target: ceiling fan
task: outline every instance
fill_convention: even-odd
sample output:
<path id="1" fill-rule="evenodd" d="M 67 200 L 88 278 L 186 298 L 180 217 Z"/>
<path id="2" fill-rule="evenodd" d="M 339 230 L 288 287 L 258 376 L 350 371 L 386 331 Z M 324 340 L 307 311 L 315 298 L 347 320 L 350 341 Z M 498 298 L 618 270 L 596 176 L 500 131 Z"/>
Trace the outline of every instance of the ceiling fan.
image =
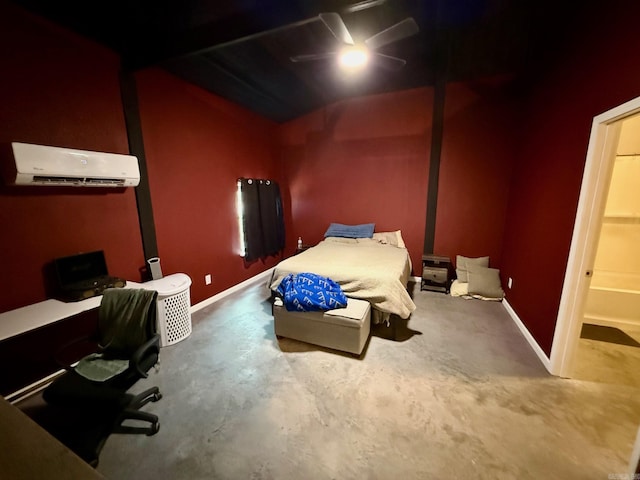
<path id="1" fill-rule="evenodd" d="M 368 38 L 361 44 L 356 44 L 350 34 L 340 15 L 334 12 L 320 13 L 318 17 L 338 41 L 343 44 L 343 48 L 337 51 L 297 55 L 290 57 L 291 62 L 302 62 L 326 59 L 336 57 L 345 65 L 358 66 L 368 60 L 384 68 L 391 70 L 398 70 L 406 64 L 406 60 L 397 57 L 386 55 L 376 51 L 379 48 L 418 33 L 419 27 L 413 18 L 409 17 L 383 30 Z"/>

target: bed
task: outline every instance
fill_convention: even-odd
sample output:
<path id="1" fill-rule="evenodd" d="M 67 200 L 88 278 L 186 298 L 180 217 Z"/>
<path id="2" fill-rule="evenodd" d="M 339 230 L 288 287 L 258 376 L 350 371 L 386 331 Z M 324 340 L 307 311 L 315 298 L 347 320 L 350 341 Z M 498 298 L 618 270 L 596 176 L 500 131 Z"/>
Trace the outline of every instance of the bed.
<path id="1" fill-rule="evenodd" d="M 285 276 L 291 273 L 311 272 L 330 278 L 339 284 L 346 296 L 369 301 L 372 308 L 372 321 L 376 323 L 389 322 L 390 315 L 394 314 L 406 320 L 416 308 L 406 289 L 411 270 L 411 263 L 407 249 L 387 244 L 383 244 L 371 238 L 349 238 L 327 237 L 317 245 L 280 262 L 274 269 L 268 286 L 274 292 Z"/>

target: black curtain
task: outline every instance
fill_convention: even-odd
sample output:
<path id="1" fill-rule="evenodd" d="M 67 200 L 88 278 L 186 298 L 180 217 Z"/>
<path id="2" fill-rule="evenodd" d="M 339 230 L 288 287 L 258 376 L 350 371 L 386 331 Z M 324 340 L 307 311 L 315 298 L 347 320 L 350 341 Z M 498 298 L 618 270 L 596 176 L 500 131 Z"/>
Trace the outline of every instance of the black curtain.
<path id="1" fill-rule="evenodd" d="M 251 261 L 276 254 L 284 249 L 285 241 L 284 220 L 281 195 L 278 184 L 270 180 L 258 179 L 245 179 L 240 179 L 243 208 L 243 225 L 245 237 L 245 261 Z"/>

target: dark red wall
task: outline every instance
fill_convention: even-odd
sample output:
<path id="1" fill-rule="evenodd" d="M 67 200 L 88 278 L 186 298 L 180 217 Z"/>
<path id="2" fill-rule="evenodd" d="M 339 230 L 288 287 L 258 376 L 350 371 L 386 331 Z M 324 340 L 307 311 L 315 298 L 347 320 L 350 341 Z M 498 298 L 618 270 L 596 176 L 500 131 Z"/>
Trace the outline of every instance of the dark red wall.
<path id="1" fill-rule="evenodd" d="M 275 124 L 189 84 L 159 69 L 151 69 L 137 74 L 140 110 L 161 267 L 165 275 L 180 272 L 188 274 L 193 282 L 191 289 L 192 304 L 197 303 L 275 265 L 280 258 L 273 257 L 246 266 L 239 254 L 239 231 L 236 210 L 236 180 L 241 177 L 275 179 L 285 188 L 279 175 L 275 137 Z M 207 287 L 204 281 L 205 274 L 212 274 L 213 282 Z"/>
<path id="2" fill-rule="evenodd" d="M 640 14 L 639 2 L 613 2 L 581 21 L 570 42 L 560 53 L 557 69 L 536 82 L 532 91 L 528 92 L 522 115 L 523 136 L 515 159 L 502 257 L 502 273 L 513 278 L 513 288 L 507 291 L 507 299 L 544 351 L 550 354 L 573 229 L 587 148 L 593 117 L 640 95 L 640 69 L 635 52 L 640 51 L 640 38 L 637 33 L 637 20 Z"/>
<path id="3" fill-rule="evenodd" d="M 0 144 L 16 141 L 118 153 L 129 153 L 118 80 L 119 59 L 111 52 L 2 2 L 0 6 Z M 102 190 L 21 187 L 4 186 L 0 186 L 0 262 L 2 266 L 0 281 L 0 313 L 48 298 L 43 268 L 56 257 L 99 249 L 104 249 L 111 273 L 133 280 L 139 279 L 138 269 L 144 264 L 134 193 L 134 189 Z"/>
<path id="4" fill-rule="evenodd" d="M 503 92 L 504 83 L 508 79 L 496 78 L 472 83 L 455 83 L 447 86 L 436 221 L 434 252 L 450 257 L 454 263 L 456 255 L 475 257 L 489 255 L 491 267 L 499 268 L 501 263 L 502 242 L 511 174 L 514 157 L 513 150 L 517 136 L 515 117 L 516 111 L 516 100 Z"/>
<path id="5" fill-rule="evenodd" d="M 137 75 L 142 121 L 160 256 L 165 274 L 181 271 L 192 276 L 194 304 L 275 264 L 276 258 L 246 266 L 238 255 L 234 181 L 241 176 L 277 178 L 284 190 L 289 253 L 298 235 L 309 243 L 318 242 L 330 222 L 352 223 L 375 222 L 378 230 L 401 229 L 415 265 L 419 265 L 423 243 L 431 135 L 432 89 L 426 88 L 343 101 L 278 127 L 274 124 L 156 69 Z M 448 85 L 435 243 L 440 254 L 490 255 L 492 263 L 515 282 L 506 298 L 546 353 L 550 353 L 592 118 L 640 94 L 640 72 L 635 53 L 640 46 L 634 20 L 640 16 L 640 3 L 616 2 L 589 18 L 579 20 L 569 46 L 557 49 L 557 66 L 550 74 L 532 79 L 517 104 L 484 85 Z M 18 141 L 124 153 L 128 150 L 118 80 L 119 60 L 113 53 L 4 3 L 0 3 L 0 126 L 0 143 Z M 46 299 L 43 269 L 54 257 L 103 248 L 112 273 L 136 280 L 144 263 L 133 189 L 117 190 L 19 189 L 2 186 L 0 190 L 0 253 L 4 270 L 0 282 L 0 312 Z M 205 288 L 203 276 L 211 272 L 214 284 Z"/>
<path id="6" fill-rule="evenodd" d="M 331 222 L 349 224 L 376 223 L 376 231 L 401 230 L 415 266 L 420 265 L 423 247 L 433 98 L 431 89 L 423 88 L 403 92 L 358 98 L 340 102 L 280 126 L 281 151 L 284 171 L 290 189 L 293 230 L 289 230 L 289 239 L 293 241 L 301 235 L 305 243 L 318 243 Z"/>
<path id="7" fill-rule="evenodd" d="M 411 255 L 415 273 L 423 252 L 433 105 L 433 90 L 426 88 L 343 101 L 281 126 L 284 167 L 290 189 L 294 231 L 292 237 L 302 236 L 305 242 L 314 243 L 320 240 L 329 223 L 376 223 L 377 231 L 401 229 Z M 499 266 L 514 143 L 514 100 L 500 93 L 501 79 L 494 79 L 475 84 L 453 84 L 447 87 L 435 241 L 435 253 L 455 258 L 457 254 L 471 256 L 490 255 L 492 265 Z"/>

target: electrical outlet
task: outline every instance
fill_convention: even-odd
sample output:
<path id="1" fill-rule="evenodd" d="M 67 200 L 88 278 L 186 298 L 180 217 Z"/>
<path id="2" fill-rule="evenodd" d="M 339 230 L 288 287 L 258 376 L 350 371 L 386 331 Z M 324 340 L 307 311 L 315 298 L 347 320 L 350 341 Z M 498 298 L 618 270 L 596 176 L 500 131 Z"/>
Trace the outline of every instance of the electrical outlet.
<path id="1" fill-rule="evenodd" d="M 508 288 L 511 289 L 513 284 L 513 281 L 511 277 L 509 277 L 508 280 Z"/>
<path id="2" fill-rule="evenodd" d="M 210 285 L 212 283 L 212 279 L 211 274 L 206 274 L 205 277 L 205 283 L 206 285 Z"/>

